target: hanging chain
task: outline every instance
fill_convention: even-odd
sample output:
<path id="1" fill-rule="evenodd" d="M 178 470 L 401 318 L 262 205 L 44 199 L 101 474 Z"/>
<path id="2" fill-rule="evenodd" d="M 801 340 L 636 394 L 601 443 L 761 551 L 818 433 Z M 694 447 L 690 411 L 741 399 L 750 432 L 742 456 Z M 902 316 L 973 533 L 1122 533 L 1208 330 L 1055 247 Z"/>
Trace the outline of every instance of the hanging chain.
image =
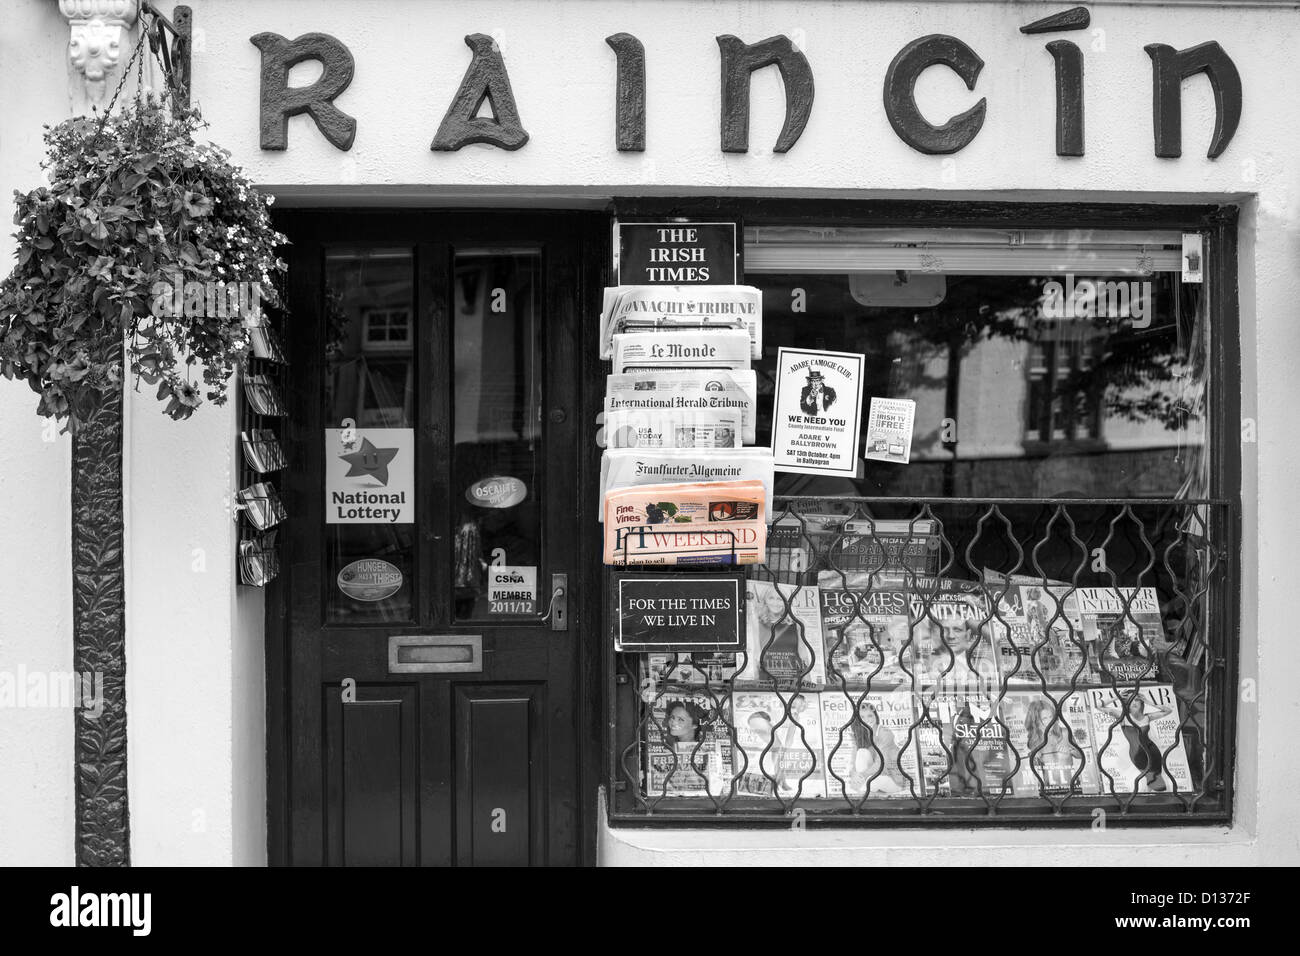
<path id="1" fill-rule="evenodd" d="M 102 135 L 112 111 L 117 102 L 131 69 L 138 61 L 142 64 L 141 57 L 145 40 L 143 33 L 141 40 L 136 46 L 129 61 L 123 70 L 120 80 L 102 114 L 92 145 L 92 150 Z"/>

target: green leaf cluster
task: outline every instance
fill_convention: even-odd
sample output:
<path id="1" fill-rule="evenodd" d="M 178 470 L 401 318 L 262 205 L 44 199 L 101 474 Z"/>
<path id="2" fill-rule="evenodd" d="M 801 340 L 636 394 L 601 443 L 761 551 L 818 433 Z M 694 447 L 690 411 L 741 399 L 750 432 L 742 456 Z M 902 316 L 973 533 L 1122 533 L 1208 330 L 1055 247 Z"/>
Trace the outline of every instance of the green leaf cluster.
<path id="1" fill-rule="evenodd" d="M 38 414 L 62 420 L 74 431 L 98 391 L 121 388 L 124 364 L 136 378 L 156 387 L 166 415 L 186 419 L 205 397 L 216 405 L 225 402 L 228 379 L 249 353 L 249 328 L 265 320 L 247 309 L 212 308 L 230 283 L 257 283 L 261 306 L 280 307 L 279 283 L 286 266 L 275 250 L 287 241 L 271 224 L 269 203 L 221 148 L 194 140 L 203 123 L 197 110 L 143 96 L 108 117 L 78 117 L 45 129 L 47 185 L 15 194 L 16 264 L 0 285 L 0 375 L 25 381 L 39 395 Z M 174 289 L 209 290 L 176 314 Z"/>

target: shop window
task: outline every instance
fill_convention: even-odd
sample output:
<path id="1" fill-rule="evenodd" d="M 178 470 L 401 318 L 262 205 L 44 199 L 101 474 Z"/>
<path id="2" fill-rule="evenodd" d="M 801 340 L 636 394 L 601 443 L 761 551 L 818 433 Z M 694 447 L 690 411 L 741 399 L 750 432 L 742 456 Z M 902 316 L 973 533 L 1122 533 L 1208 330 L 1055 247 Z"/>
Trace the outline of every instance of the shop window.
<path id="1" fill-rule="evenodd" d="M 1135 231 L 886 230 L 752 225 L 746 230 L 745 281 L 763 290 L 764 327 L 757 445 L 768 443 L 777 349 L 783 345 L 865 355 L 865 397 L 908 399 L 917 403 L 911 458 L 906 465 L 868 461 L 855 479 L 777 473 L 765 564 L 747 570 L 747 649 L 739 654 L 616 654 L 611 687 L 616 740 L 610 769 L 615 822 L 627 824 L 846 824 L 1220 823 L 1229 818 L 1231 701 L 1233 691 L 1235 502 L 1210 423 L 1236 382 L 1210 379 L 1216 337 L 1227 335 L 1211 313 L 1208 285 L 1181 282 L 1181 233 Z"/>

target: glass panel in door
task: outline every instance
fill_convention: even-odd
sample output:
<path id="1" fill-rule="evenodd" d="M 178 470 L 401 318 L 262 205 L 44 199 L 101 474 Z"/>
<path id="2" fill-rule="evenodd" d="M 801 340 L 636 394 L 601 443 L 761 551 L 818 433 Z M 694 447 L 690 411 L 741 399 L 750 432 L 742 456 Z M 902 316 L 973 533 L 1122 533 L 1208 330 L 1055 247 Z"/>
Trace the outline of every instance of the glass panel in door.
<path id="1" fill-rule="evenodd" d="M 540 613 L 541 562 L 542 446 L 542 353 L 538 317 L 542 308 L 541 253 L 537 248 L 457 249 L 453 259 L 453 386 L 452 509 L 454 534 L 453 601 L 455 619 L 495 621 L 533 617 Z"/>

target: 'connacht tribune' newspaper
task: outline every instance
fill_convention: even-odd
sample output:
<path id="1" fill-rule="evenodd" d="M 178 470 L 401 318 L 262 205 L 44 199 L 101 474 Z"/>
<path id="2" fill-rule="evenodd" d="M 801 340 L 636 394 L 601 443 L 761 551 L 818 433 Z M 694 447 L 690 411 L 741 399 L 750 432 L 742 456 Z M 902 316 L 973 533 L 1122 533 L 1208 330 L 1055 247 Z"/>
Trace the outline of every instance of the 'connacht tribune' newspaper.
<path id="1" fill-rule="evenodd" d="M 624 333 L 733 328 L 746 330 L 750 338 L 750 357 L 754 359 L 762 358 L 762 292 L 755 287 L 732 285 L 659 286 L 608 286 L 604 292 L 601 322 L 600 358 L 613 359 L 613 335 Z"/>
<path id="2" fill-rule="evenodd" d="M 617 374 L 660 369 L 729 369 L 742 370 L 750 368 L 750 340 L 747 330 L 727 328 L 705 330 L 683 329 L 665 329 L 655 333 L 628 333 L 613 335 L 613 372 Z"/>
<path id="3" fill-rule="evenodd" d="M 605 414 L 628 411 L 633 412 L 706 411 L 740 413 L 742 423 L 742 444 L 751 445 L 755 442 L 756 410 L 756 373 L 752 370 L 662 370 L 656 371 L 608 375 L 605 404 Z"/>
<path id="4" fill-rule="evenodd" d="M 609 565 L 759 564 L 765 560 L 766 532 L 765 492 L 762 483 L 755 481 L 647 485 L 609 491 L 604 498 L 605 533 L 604 562 Z"/>
<path id="5" fill-rule="evenodd" d="M 759 481 L 764 487 L 764 508 L 770 515 L 772 504 L 773 464 L 770 449 L 765 447 L 726 449 L 629 448 L 605 450 L 601 460 L 600 498 L 597 511 L 603 522 L 603 501 L 607 491 L 643 485 L 678 482 Z"/>

